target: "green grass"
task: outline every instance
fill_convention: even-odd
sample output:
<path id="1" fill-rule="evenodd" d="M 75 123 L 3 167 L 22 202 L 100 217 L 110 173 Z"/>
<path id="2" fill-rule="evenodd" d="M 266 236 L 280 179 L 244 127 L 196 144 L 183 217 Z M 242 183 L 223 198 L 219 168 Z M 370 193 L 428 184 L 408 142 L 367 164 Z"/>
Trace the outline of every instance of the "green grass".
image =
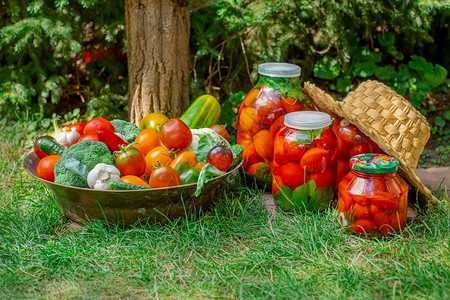
<path id="1" fill-rule="evenodd" d="M 321 214 L 271 214 L 266 211 L 258 191 L 235 186 L 226 193 L 222 189 L 219 203 L 210 211 L 197 218 L 177 219 L 172 224 L 143 226 L 126 229 L 105 226 L 99 222 L 90 224 L 77 230 L 72 230 L 41 183 L 26 174 L 21 165 L 24 156 L 30 149 L 34 135 L 29 133 L 26 124 L 18 124 L 14 127 L 0 128 L 0 278 L 0 298 L 188 298 L 380 298 L 445 299 L 450 297 L 450 203 L 448 197 L 414 222 L 410 222 L 402 234 L 388 239 L 372 240 L 352 236 L 339 228 L 334 209 Z"/>

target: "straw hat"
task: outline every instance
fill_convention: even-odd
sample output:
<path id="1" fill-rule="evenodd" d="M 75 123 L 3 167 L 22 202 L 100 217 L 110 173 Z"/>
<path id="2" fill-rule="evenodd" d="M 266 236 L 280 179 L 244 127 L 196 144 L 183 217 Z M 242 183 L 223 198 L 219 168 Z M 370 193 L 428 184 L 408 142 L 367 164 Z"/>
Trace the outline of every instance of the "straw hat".
<path id="1" fill-rule="evenodd" d="M 360 84 L 356 90 L 352 92 L 340 102 L 335 101 L 332 97 L 308 81 L 304 85 L 304 91 L 313 101 L 319 110 L 329 113 L 333 117 L 343 117 L 356 126 L 365 134 L 378 144 L 383 151 L 399 160 L 399 174 L 408 181 L 410 185 L 417 189 L 421 198 L 428 201 L 436 201 L 436 199 L 415 173 L 420 156 L 430 136 L 430 128 L 424 116 L 413 107 L 410 102 L 387 86 L 380 82 L 370 80 Z"/>

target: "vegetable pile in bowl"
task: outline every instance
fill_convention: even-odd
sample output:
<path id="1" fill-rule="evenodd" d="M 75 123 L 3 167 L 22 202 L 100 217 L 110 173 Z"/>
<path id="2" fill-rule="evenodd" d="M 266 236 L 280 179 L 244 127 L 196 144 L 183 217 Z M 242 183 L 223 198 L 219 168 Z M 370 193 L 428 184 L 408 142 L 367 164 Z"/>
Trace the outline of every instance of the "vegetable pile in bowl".
<path id="1" fill-rule="evenodd" d="M 242 162 L 242 147 L 238 145 L 230 146 L 228 133 L 222 126 L 215 124 L 209 128 L 191 129 L 181 120 L 177 118 L 169 119 L 162 114 L 152 113 L 143 118 L 138 126 L 125 120 L 115 120 L 109 121 L 103 118 L 94 118 L 85 124 L 77 123 L 65 128 L 59 129 L 55 121 L 55 130 L 52 136 L 44 136 L 36 139 L 33 150 L 40 159 L 37 169 L 37 176 L 42 179 L 66 186 L 99 190 L 135 190 L 167 187 L 188 184 L 197 184 L 196 195 L 199 195 L 203 186 L 209 179 L 224 174 Z"/>

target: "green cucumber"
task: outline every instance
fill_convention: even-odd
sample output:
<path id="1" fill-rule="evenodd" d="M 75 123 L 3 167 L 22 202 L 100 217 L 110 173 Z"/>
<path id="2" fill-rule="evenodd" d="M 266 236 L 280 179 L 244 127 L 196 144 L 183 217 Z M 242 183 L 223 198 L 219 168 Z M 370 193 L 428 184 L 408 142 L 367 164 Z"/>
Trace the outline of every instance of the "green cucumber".
<path id="1" fill-rule="evenodd" d="M 50 156 L 51 155 L 62 155 L 62 154 L 65 150 L 64 146 L 63 146 L 56 142 L 48 138 L 44 137 L 39 140 L 39 148 L 46 154 Z"/>
<path id="2" fill-rule="evenodd" d="M 110 184 L 111 190 L 145 190 L 152 189 L 149 187 L 138 185 L 128 183 L 118 182 L 111 182 Z"/>

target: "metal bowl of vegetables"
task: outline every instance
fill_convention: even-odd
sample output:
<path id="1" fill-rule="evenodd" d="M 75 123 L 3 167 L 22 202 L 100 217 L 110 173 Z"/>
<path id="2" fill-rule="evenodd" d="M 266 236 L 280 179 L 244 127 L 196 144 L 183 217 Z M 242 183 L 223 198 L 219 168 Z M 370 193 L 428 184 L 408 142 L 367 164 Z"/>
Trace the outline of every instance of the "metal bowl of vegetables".
<path id="1" fill-rule="evenodd" d="M 39 138 L 35 143 L 35 151 L 27 156 L 24 161 L 24 167 L 30 174 L 43 182 L 51 192 L 56 203 L 68 218 L 79 223 L 86 223 L 92 220 L 100 220 L 113 224 L 127 226 L 142 222 L 155 223 L 184 216 L 195 215 L 208 208 L 214 201 L 219 185 L 242 164 L 242 148 L 239 144 L 231 146 L 224 138 L 211 129 L 205 128 L 196 130 L 190 129 L 178 119 L 171 119 L 185 127 L 183 137 L 191 132 L 192 138 L 185 139 L 182 146 L 156 147 L 148 153 L 145 162 L 141 162 L 138 166 L 146 165 L 145 173 L 150 177 L 147 187 L 126 183 L 121 176 L 128 174 L 120 168 L 122 151 L 128 151 L 128 147 L 120 148 L 128 143 L 111 131 L 96 130 L 98 141 L 83 140 L 83 137 L 64 147 L 60 144 L 46 137 Z M 184 171 L 180 172 L 181 165 L 166 167 L 164 160 L 172 156 L 168 149 L 176 150 L 176 157 L 180 157 L 190 151 L 195 158 L 195 162 L 203 162 L 203 165 L 194 178 L 183 179 Z M 170 182 L 173 178 L 159 176 L 156 183 L 152 185 L 152 180 L 162 168 L 176 173 L 177 182 Z M 157 148 L 164 148 L 167 152 L 153 163 L 152 151 L 161 151 Z M 42 167 L 46 160 L 58 157 L 50 171 Z M 103 123 L 113 128 L 119 126 L 102 118 Z M 228 153 L 225 157 L 222 152 L 212 155 L 217 147 Z M 84 134 L 91 123 L 100 121 L 93 119 L 86 124 Z M 170 124 L 170 120 L 165 122 L 161 130 L 165 128 L 166 124 Z M 44 177 L 41 170 L 45 170 L 48 174 Z M 170 136 L 176 144 L 180 141 Z M 161 139 L 161 143 L 168 144 L 166 140 Z M 127 167 L 136 167 L 133 162 Z M 127 124 L 132 124 L 125 121 L 120 122 Z M 225 160 L 226 166 L 221 168 Z M 138 135 L 134 138 L 139 142 Z M 178 127 L 176 133 L 180 136 Z M 165 137 L 160 131 L 160 136 Z"/>
<path id="2" fill-rule="evenodd" d="M 26 156 L 24 163 L 25 171 L 45 184 L 62 212 L 71 220 L 82 224 L 97 220 L 103 221 L 113 225 L 130 226 L 139 223 L 157 223 L 191 215 L 197 215 L 211 206 L 216 198 L 217 192 L 220 185 L 231 174 L 239 169 L 241 163 L 224 174 L 208 180 L 204 185 L 200 193 L 196 196 L 197 187 L 196 183 L 182 185 L 171 187 L 140 190 L 97 190 L 67 186 L 44 180 L 37 176 L 37 166 L 40 160 L 34 152 Z"/>

